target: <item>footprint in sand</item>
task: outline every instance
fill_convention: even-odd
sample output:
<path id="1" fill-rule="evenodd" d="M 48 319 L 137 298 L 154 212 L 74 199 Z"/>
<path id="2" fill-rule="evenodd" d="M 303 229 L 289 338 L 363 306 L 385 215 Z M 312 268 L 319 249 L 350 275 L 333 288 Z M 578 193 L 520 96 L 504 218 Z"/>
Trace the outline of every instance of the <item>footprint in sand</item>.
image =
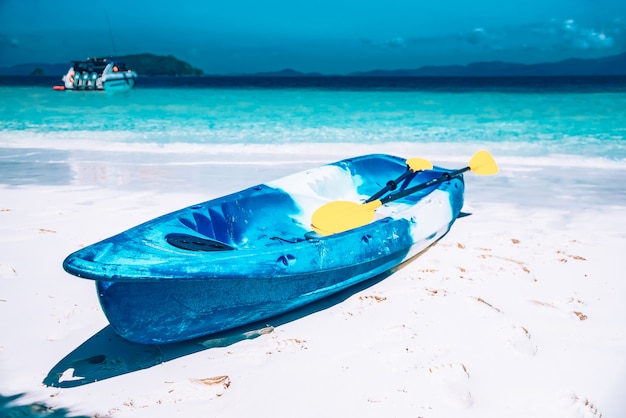
<path id="1" fill-rule="evenodd" d="M 450 363 L 429 367 L 428 374 L 432 380 L 434 385 L 442 397 L 441 401 L 445 404 L 465 408 L 470 407 L 473 403 L 472 397 L 469 388 L 469 374 L 465 365 L 461 363 Z"/>
<path id="2" fill-rule="evenodd" d="M 304 350 L 308 350 L 308 344 L 306 340 L 298 338 L 279 338 L 278 336 L 274 336 L 270 342 L 267 343 L 271 346 L 267 348 L 266 353 L 268 355 L 276 353 L 297 352 Z"/>
<path id="3" fill-rule="evenodd" d="M 551 405 L 547 406 L 541 415 L 553 418 L 601 418 L 602 414 L 595 405 L 586 398 L 582 398 L 575 394 L 571 394 L 562 397 Z"/>
<path id="4" fill-rule="evenodd" d="M 388 299 L 384 296 L 378 295 L 362 295 L 357 298 L 351 298 L 349 303 L 344 304 L 343 316 L 348 317 L 352 317 L 356 314 L 360 314 L 370 308 L 378 304 L 386 301 Z"/>
<path id="5" fill-rule="evenodd" d="M 9 278 L 16 278 L 17 276 L 17 272 L 15 268 L 7 265 L 0 264 L 0 279 Z"/>
<path id="6" fill-rule="evenodd" d="M 219 376 L 196 378 L 190 378 L 186 380 L 166 380 L 161 384 L 154 381 L 149 390 L 133 390 L 131 398 L 124 399 L 119 406 L 112 408 L 106 416 L 114 415 L 117 412 L 123 411 L 131 416 L 136 412 L 157 405 L 169 405 L 178 404 L 182 402 L 197 401 L 207 402 L 223 396 L 228 388 L 231 386 L 231 378 L 227 375 L 219 375 Z"/>
<path id="7" fill-rule="evenodd" d="M 590 418 L 601 418 L 602 414 L 595 405 L 592 404 L 588 399 L 584 398 L 580 398 L 576 395 L 572 395 L 570 399 L 572 403 L 572 412 L 575 414 L 571 417 Z"/>
<path id="8" fill-rule="evenodd" d="M 503 327 L 498 330 L 498 334 L 508 345 L 512 350 L 520 354 L 531 357 L 537 355 L 538 348 L 533 341 L 530 333 L 526 327 L 513 325 Z"/>
<path id="9" fill-rule="evenodd" d="M 581 321 L 586 321 L 589 317 L 582 311 L 586 311 L 586 307 L 584 302 L 577 298 L 572 297 L 558 302 L 552 303 L 536 300 L 530 300 L 529 302 L 536 306 L 558 314 L 564 317 L 567 317 L 573 319 L 577 319 Z"/>
<path id="10" fill-rule="evenodd" d="M 230 377 L 227 375 L 221 375 L 207 378 L 195 379 L 190 379 L 191 383 L 197 386 L 202 389 L 200 391 L 196 391 L 197 399 L 205 399 L 207 398 L 212 399 L 215 397 L 221 397 L 228 388 L 230 387 L 231 383 Z"/>
<path id="11" fill-rule="evenodd" d="M 480 297 L 472 297 L 467 298 L 471 303 L 472 307 L 479 309 L 482 315 L 486 315 L 495 316 L 502 314 L 502 310 L 496 306 L 491 303 Z"/>

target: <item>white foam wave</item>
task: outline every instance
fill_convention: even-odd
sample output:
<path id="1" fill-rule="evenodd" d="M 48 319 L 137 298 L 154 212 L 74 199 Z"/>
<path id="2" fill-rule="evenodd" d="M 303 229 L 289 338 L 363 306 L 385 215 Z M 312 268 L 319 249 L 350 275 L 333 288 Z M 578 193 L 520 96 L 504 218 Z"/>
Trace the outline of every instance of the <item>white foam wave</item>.
<path id="1" fill-rule="evenodd" d="M 31 135 L 27 140 L 0 141 L 0 148 L 15 150 L 2 156 L 4 160 L 32 155 L 34 149 L 44 153 L 48 150 L 53 151 L 63 151 L 68 153 L 68 159 L 74 160 L 79 159 L 83 162 L 89 160 L 100 161 L 111 153 L 119 154 L 118 164 L 167 165 L 248 165 L 252 163 L 257 165 L 296 164 L 308 163 L 320 164 L 356 155 L 376 153 L 386 153 L 408 158 L 413 157 L 427 158 L 440 165 L 460 165 L 467 164 L 469 158 L 479 149 L 488 149 L 496 158 L 500 166 L 513 170 L 523 171 L 541 167 L 572 167 L 589 168 L 626 169 L 626 159 L 612 159 L 604 157 L 554 153 L 524 155 L 516 153 L 516 148 L 512 149 L 505 143 L 469 142 L 430 143 L 396 142 L 371 144 L 347 142 L 327 142 L 264 144 L 231 143 L 227 144 L 205 144 L 182 142 L 162 144 L 151 142 L 136 142 L 104 141 L 100 139 L 75 141 L 71 139 L 59 139 L 52 141 L 39 141 Z M 136 153 L 146 157 L 140 162 L 136 157 Z M 51 158 L 48 162 L 65 162 Z"/>

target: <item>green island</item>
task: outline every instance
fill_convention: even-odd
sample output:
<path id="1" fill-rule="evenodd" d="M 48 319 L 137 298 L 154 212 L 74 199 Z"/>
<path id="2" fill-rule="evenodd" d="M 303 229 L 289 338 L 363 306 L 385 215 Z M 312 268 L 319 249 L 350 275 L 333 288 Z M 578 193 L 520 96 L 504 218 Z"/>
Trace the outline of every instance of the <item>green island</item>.
<path id="1" fill-rule="evenodd" d="M 157 55 L 149 53 L 141 53 L 139 54 L 131 54 L 113 57 L 99 56 L 101 58 L 113 59 L 120 62 L 124 62 L 128 68 L 136 71 L 139 76 L 201 76 L 205 74 L 201 69 L 194 67 L 190 64 L 171 55 Z M 51 64 L 45 63 L 29 63 L 16 65 L 12 67 L 0 68 L 0 75 L 17 75 L 40 76 L 61 74 L 65 73 L 71 62 Z"/>
<path id="2" fill-rule="evenodd" d="M 119 56 L 115 57 L 116 60 L 126 63 L 127 67 L 133 69 L 140 75 L 152 76 L 157 75 L 184 76 L 200 76 L 205 74 L 201 69 L 197 68 L 186 62 L 178 59 L 171 55 L 164 56 L 147 53 L 135 54 Z"/>

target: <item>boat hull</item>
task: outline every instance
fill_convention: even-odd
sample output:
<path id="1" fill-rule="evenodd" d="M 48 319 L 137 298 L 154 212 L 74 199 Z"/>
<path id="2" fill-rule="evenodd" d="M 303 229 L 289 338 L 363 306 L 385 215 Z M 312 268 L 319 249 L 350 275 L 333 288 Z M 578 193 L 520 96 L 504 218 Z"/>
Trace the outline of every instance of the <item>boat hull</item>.
<path id="1" fill-rule="evenodd" d="M 324 237 L 311 235 L 311 214 L 324 203 L 340 199 L 362 201 L 405 170 L 404 159 L 386 155 L 370 155 L 337 162 L 183 209 L 158 218 L 71 254 L 63 263 L 67 271 L 80 277 L 96 280 L 98 296 L 104 312 L 115 331 L 128 340 L 141 343 L 156 344 L 180 341 L 218 332 L 267 319 L 329 296 L 356 284 L 395 269 L 429 247 L 447 233 L 462 208 L 464 185 L 460 176 L 377 209 L 377 219 L 363 227 Z M 404 186 L 409 187 L 439 176 L 447 170 L 437 169 L 413 176 Z"/>
<path id="2" fill-rule="evenodd" d="M 136 72 L 126 68 L 124 63 L 105 58 L 89 58 L 84 61 L 75 61 L 62 78 L 63 86 L 55 86 L 55 90 L 90 91 L 97 91 L 118 92 L 130 90 L 135 86 L 136 79 L 138 76 Z"/>
<path id="3" fill-rule="evenodd" d="M 255 277 L 228 283 L 223 280 L 201 281 L 172 281 L 164 283 L 153 282 L 139 283 L 97 281 L 96 285 L 102 308 L 114 330 L 126 339 L 136 342 L 149 344 L 173 342 L 202 336 L 258 322 L 312 303 L 398 266 L 404 258 L 404 254 L 397 254 L 382 260 L 376 260 L 356 267 L 295 276 L 286 276 L 261 280 Z"/>
<path id="4" fill-rule="evenodd" d="M 105 78 L 103 78 L 102 82 L 103 90 L 110 92 L 119 92 L 126 91 L 132 89 L 135 85 L 136 81 L 136 74 L 116 74 L 115 76 L 109 75 Z"/>

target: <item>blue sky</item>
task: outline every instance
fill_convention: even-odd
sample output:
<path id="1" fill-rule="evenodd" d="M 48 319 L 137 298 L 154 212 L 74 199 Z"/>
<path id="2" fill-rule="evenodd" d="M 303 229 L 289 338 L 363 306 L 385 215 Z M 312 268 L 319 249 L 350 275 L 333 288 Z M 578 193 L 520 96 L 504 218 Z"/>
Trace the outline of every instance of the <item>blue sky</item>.
<path id="1" fill-rule="evenodd" d="M 152 1 L 142 0 L 76 1 L 38 0 L 0 0 L 0 66 L 32 62 L 61 62 L 93 56 L 147 52 L 174 55 L 211 74 L 269 71 L 291 68 L 301 71 L 337 74 L 374 69 L 416 68 L 426 65 L 462 64 L 475 61 L 498 60 L 532 63 L 578 57 L 584 58 L 611 55 L 626 51 L 626 1 L 622 0 L 384 0 L 222 0 Z"/>

